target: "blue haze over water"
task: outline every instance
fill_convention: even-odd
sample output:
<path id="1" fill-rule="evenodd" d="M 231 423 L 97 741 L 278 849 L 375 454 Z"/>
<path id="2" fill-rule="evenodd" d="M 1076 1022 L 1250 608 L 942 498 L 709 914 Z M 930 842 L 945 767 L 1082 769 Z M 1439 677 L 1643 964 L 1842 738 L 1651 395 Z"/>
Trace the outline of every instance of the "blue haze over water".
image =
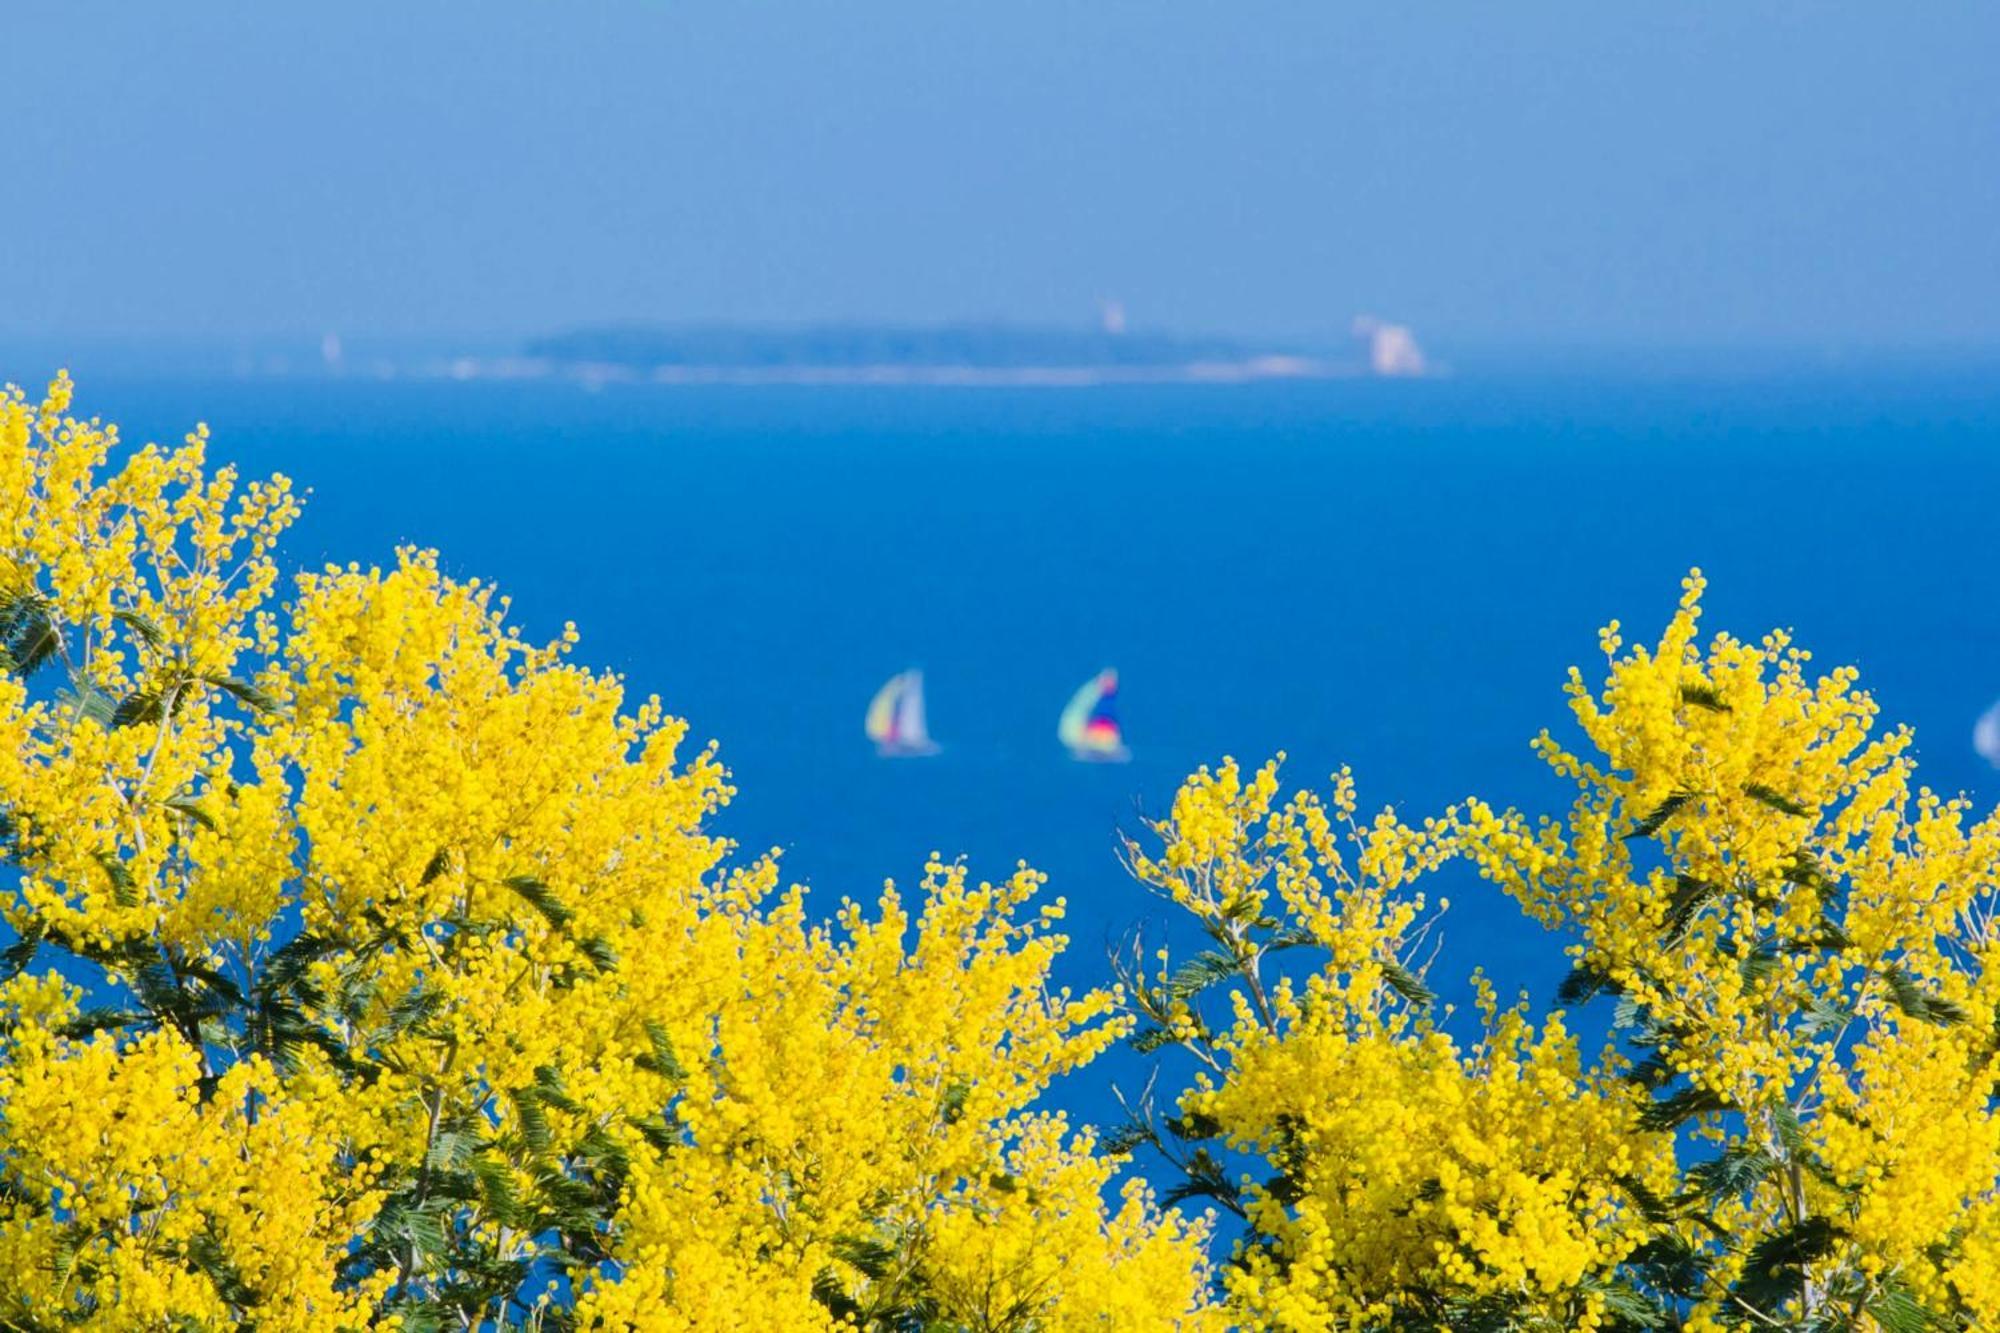
<path id="1" fill-rule="evenodd" d="M 176 438 L 197 419 L 215 429 L 212 457 L 290 474 L 313 494 L 287 563 L 388 562 L 398 542 L 439 546 L 452 573 L 498 580 L 532 638 L 578 622 L 581 660 L 614 668 L 720 744 L 742 793 L 718 825 L 750 851 L 776 845 L 821 908 L 917 877 L 932 849 L 996 878 L 1026 858 L 1071 905 L 1065 982 L 1101 980 L 1106 946 L 1133 924 L 1165 915 L 1115 864 L 1116 832 L 1164 805 L 1195 764 L 1289 751 L 1288 780 L 1319 785 L 1343 762 L 1356 768 L 1364 800 L 1420 817 L 1470 793 L 1555 814 L 1570 798 L 1527 749 L 1540 727 L 1573 736 L 1560 686 L 1572 662 L 1597 673 L 1596 628 L 1615 615 L 1632 641 L 1656 636 L 1692 564 L 1711 576 L 1706 625 L 1749 636 L 1787 625 L 1824 666 L 1856 662 L 1890 719 L 1914 723 L 1926 782 L 2000 800 L 2000 780 L 1969 749 L 1970 723 L 2000 692 L 2000 619 L 1993 594 L 2000 455 L 2000 378 L 1965 367 L 1934 371 L 1323 382 L 1087 389 L 680 388 L 511 384 L 110 380 L 83 376 L 79 404 L 123 424 L 128 440 Z M 1563 967 L 1559 945 L 1462 868 L 1437 883 L 1453 900 L 1434 980 L 1457 1000 L 1474 965 L 1545 1002 Z M 1070 690 L 1101 665 L 1120 668 L 1130 766 L 1076 765 L 1056 745 L 1054 721 Z M 909 664 L 925 668 L 938 758 L 878 761 L 860 732 L 867 698 L 886 677 Z M 1056 1102 L 1105 1120 L 1104 1075 L 1131 1077 L 1129 1056 L 1057 1093 Z"/>

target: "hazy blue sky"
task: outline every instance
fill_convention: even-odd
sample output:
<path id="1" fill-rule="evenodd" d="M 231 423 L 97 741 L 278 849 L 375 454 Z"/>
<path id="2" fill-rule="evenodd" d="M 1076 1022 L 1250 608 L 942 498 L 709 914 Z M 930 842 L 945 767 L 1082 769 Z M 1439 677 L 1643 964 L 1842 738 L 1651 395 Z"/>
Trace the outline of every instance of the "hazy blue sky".
<path id="1" fill-rule="evenodd" d="M 607 319 L 1088 320 L 1099 297 L 1121 297 L 1136 326 L 1273 331 L 1335 330 L 1364 308 L 1461 340 L 1869 344 L 2000 341 L 2000 6 L 1984 0 L 1906 4 L 1747 0 L 1208 3 L 1144 0 L 691 3 L 681 0 L 154 3 L 14 0 L 0 24 L 0 334 L 512 333 Z"/>

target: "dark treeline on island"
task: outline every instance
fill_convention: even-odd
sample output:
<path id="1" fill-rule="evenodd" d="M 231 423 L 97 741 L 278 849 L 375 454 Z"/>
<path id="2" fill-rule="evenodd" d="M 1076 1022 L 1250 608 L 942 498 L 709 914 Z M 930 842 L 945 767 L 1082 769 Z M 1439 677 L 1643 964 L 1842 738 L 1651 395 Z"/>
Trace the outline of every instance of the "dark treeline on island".
<path id="1" fill-rule="evenodd" d="M 1334 377 L 1361 374 L 1421 374 L 1425 364 L 1406 328 L 1358 319 L 1349 339 L 1284 340 L 1126 330 L 1121 312 L 1112 306 L 1101 327 L 1037 327 L 1002 324 L 738 326 L 726 325 L 600 326 L 533 339 L 516 362 L 464 365 L 458 373 L 576 376 L 588 380 L 641 379 L 677 382 L 1079 383 Z"/>
<path id="2" fill-rule="evenodd" d="M 930 326 L 820 325 L 788 328 L 713 325 L 590 327 L 536 339 L 525 350 L 532 357 L 573 364 L 591 363 L 648 371 L 661 367 L 854 369 L 889 366 L 1018 369 L 1041 367 L 1171 367 L 1203 362 L 1236 362 L 1264 356 L 1301 354 L 1301 348 L 1250 345 L 1236 339 L 1074 329 L 965 324 Z"/>
<path id="3" fill-rule="evenodd" d="M 248 343 L 195 343 L 167 348 L 109 340 L 70 354 L 92 370 L 131 375 L 228 373 L 240 378 L 306 376 L 472 380 L 567 380 L 590 386 L 619 382 L 675 384 L 1049 384 L 1217 382 L 1436 374 L 1406 327 L 1361 316 L 1347 332 L 1296 338 L 1126 330 L 1120 311 L 1109 307 L 1102 326 L 1036 326 L 973 322 L 926 325 L 822 324 L 805 325 L 635 324 L 589 326 L 517 341 L 497 336 L 469 346 L 462 340 L 400 340 L 326 332 L 313 344 L 299 338 Z M 44 355 L 37 345 L 0 342 L 0 350 L 29 361 Z"/>

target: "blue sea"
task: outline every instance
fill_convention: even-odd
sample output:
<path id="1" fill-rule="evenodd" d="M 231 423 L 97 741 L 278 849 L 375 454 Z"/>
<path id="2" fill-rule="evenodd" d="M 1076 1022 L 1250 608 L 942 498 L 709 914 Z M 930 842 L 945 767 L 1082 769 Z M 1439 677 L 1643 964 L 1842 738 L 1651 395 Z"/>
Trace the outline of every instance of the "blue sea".
<path id="1" fill-rule="evenodd" d="M 1473 793 L 1535 811 L 1560 811 L 1569 796 L 1528 751 L 1536 732 L 1570 724 L 1560 686 L 1571 663 L 1597 670 L 1596 628 L 1616 616 L 1635 640 L 1658 631 L 1693 565 L 1711 577 L 1707 624 L 1746 635 L 1789 626 L 1822 664 L 1857 663 L 1891 719 L 1914 723 L 1929 785 L 2000 800 L 2000 778 L 1970 751 L 1972 720 L 2000 694 L 2000 609 L 1993 594 L 2000 483 L 2000 376 L 1964 366 L 1945 370 L 1466 376 L 1454 380 L 1038 389 L 707 388 L 496 383 L 89 379 L 78 402 L 125 425 L 127 439 L 176 438 L 198 419 L 214 428 L 213 456 L 290 474 L 312 494 L 289 560 L 388 562 L 402 542 L 441 548 L 450 571 L 499 581 L 532 635 L 579 624 L 582 659 L 618 670 L 718 743 L 742 793 L 718 825 L 749 851 L 773 846 L 823 907 L 916 877 L 932 850 L 998 877 L 1024 859 L 1071 905 L 1066 983 L 1102 980 L 1107 946 L 1166 915 L 1116 865 L 1115 845 L 1198 764 L 1288 752 L 1287 780 L 1320 785 L 1342 763 L 1356 769 L 1364 800 L 1419 816 Z M 1545 1002 L 1564 967 L 1557 942 L 1466 872 L 1440 881 L 1453 900 L 1433 978 L 1454 999 L 1474 965 Z M 1119 668 L 1130 765 L 1077 765 L 1056 744 L 1055 718 L 1072 689 L 1103 665 Z M 939 757 L 878 761 L 860 730 L 870 693 L 905 666 L 924 668 Z M 1056 1101 L 1103 1120 L 1105 1077 L 1133 1077 L 1129 1058 L 1057 1092 Z"/>

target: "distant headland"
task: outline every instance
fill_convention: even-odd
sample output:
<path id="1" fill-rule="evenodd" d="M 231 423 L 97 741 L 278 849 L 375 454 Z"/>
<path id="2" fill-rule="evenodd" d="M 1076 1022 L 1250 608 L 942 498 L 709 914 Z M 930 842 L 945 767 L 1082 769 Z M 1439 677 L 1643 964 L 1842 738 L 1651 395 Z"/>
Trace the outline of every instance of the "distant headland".
<path id="1" fill-rule="evenodd" d="M 1034 327 L 999 324 L 886 325 L 834 324 L 786 327 L 715 325 L 587 327 L 533 339 L 517 357 L 458 359 L 450 370 L 458 378 L 533 378 L 551 376 L 595 382 L 639 381 L 660 383 L 1065 384 L 1204 382 L 1426 374 L 1424 359 L 1408 329 L 1367 318 L 1355 321 L 1353 342 L 1341 346 L 1127 331 L 1121 311 L 1109 306 L 1101 328 Z"/>
<path id="2" fill-rule="evenodd" d="M 1345 330 L 1307 338 L 1188 334 L 1128 328 L 1121 308 L 1107 303 L 1097 325 L 1041 326 L 988 322 L 921 324 L 829 323 L 791 325 L 630 323 L 593 325 L 521 339 L 502 336 L 394 338 L 326 332 L 318 337 L 175 343 L 107 339 L 62 353 L 86 367 L 142 377 L 223 374 L 242 379 L 310 378 L 430 381 L 556 381 L 594 387 L 616 384 L 1098 385 L 1102 384 L 1211 383 L 1430 376 L 1446 373 L 1426 356 L 1409 327 L 1363 316 Z M 49 359 L 56 351 L 33 341 L 0 339 L 0 352 L 20 360 Z"/>

